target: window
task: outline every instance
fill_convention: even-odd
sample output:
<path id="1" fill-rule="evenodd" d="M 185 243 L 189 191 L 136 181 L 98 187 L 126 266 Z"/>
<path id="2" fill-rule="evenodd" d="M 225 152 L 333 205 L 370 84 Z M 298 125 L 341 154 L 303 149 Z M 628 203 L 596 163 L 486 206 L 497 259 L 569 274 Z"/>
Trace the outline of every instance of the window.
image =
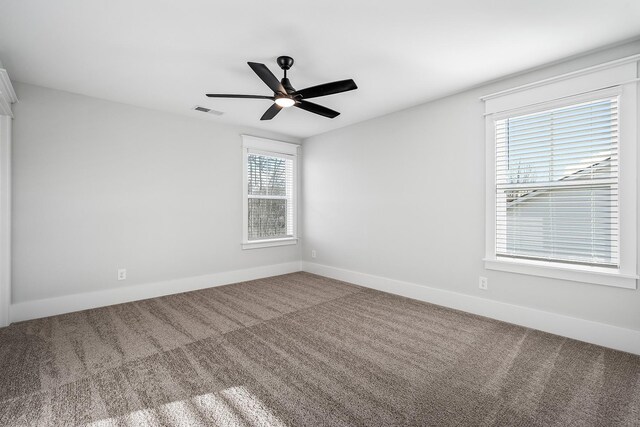
<path id="1" fill-rule="evenodd" d="M 637 60 L 619 61 L 517 88 L 485 97 L 487 132 L 487 224 L 485 268 L 489 269 L 636 289 L 637 192 L 636 169 Z"/>
<path id="2" fill-rule="evenodd" d="M 541 260 L 619 268 L 618 169 L 618 103 L 615 97 L 574 104 L 529 114 L 511 116 L 495 121 L 496 157 L 496 255 L 506 257 Z"/>
<path id="3" fill-rule="evenodd" d="M 248 249 L 297 243 L 296 224 L 296 195 L 297 145 L 244 135 L 243 140 L 243 158 L 244 192 L 243 248 Z"/>

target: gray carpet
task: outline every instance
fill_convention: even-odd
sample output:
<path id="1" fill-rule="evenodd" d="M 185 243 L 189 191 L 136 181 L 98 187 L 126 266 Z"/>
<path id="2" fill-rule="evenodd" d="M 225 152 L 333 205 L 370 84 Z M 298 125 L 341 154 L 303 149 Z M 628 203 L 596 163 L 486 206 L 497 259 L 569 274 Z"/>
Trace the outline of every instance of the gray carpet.
<path id="1" fill-rule="evenodd" d="M 133 426 L 141 425 L 196 426 L 567 426 L 640 426 L 640 357 L 396 296 L 305 273 L 287 275 L 24 322 L 0 330 L 0 426 L 52 425 Z"/>

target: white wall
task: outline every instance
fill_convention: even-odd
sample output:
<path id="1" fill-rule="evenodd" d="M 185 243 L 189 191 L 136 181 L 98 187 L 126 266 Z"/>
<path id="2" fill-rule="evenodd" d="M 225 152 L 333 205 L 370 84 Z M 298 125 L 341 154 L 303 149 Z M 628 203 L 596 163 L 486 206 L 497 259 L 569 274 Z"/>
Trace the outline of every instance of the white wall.
<path id="1" fill-rule="evenodd" d="M 242 251 L 241 133 L 285 139 L 262 131 L 223 126 L 212 121 L 169 114 L 24 84 L 15 84 L 20 102 L 14 106 L 13 141 L 13 274 L 12 299 L 15 303 L 217 273 L 300 260 L 299 245 Z M 117 268 L 127 268 L 128 280 L 116 281 Z"/>
<path id="2" fill-rule="evenodd" d="M 284 139 L 277 135 L 220 125 L 214 122 L 148 110 L 24 84 L 15 85 L 21 102 L 14 105 L 13 142 L 13 276 L 12 303 L 22 305 L 25 319 L 33 307 L 48 307 L 50 302 L 30 306 L 32 301 L 65 296 L 100 292 L 191 277 L 299 261 L 301 254 L 297 246 L 241 251 L 241 133 Z M 303 260 L 628 328 L 640 331 L 640 291 L 621 289 L 484 270 L 484 122 L 481 95 L 640 52 L 640 43 L 634 43 L 525 74 L 306 140 L 303 149 L 303 193 L 302 202 Z M 489 276 L 489 291 L 479 291 L 477 285 L 479 275 Z M 128 268 L 128 281 L 116 281 L 116 269 Z M 311 249 L 317 250 L 317 258 L 310 259 Z M 64 299 L 60 311 L 69 306 Z"/>
<path id="3" fill-rule="evenodd" d="M 640 331 L 640 291 L 616 288 L 485 270 L 483 265 L 485 222 L 484 107 L 479 96 L 630 55 L 640 53 L 640 43 L 635 42 L 503 80 L 393 114 L 304 140 L 303 181 L 304 240 L 303 257 L 305 261 L 489 299 Z M 478 290 L 478 276 L 489 277 L 489 291 Z M 317 250 L 317 258 L 311 259 L 311 250 Z"/>

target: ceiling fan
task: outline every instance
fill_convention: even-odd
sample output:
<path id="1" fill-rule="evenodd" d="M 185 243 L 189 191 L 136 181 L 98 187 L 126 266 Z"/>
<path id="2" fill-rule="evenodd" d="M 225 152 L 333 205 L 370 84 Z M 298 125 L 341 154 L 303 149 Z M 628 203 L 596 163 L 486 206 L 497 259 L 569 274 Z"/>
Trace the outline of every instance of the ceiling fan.
<path id="1" fill-rule="evenodd" d="M 292 66 L 295 60 L 288 56 L 281 56 L 277 58 L 278 65 L 284 72 L 284 77 L 280 82 L 264 64 L 252 62 L 247 63 L 263 82 L 274 92 L 273 96 L 224 94 L 207 94 L 206 97 L 231 98 L 266 99 L 274 101 L 273 105 L 262 115 L 261 120 L 270 120 L 278 114 L 282 108 L 294 106 L 325 117 L 334 118 L 341 113 L 308 101 L 306 99 L 330 95 L 357 89 L 355 82 L 351 79 L 331 82 L 299 90 L 293 88 L 287 76 L 287 72 Z"/>

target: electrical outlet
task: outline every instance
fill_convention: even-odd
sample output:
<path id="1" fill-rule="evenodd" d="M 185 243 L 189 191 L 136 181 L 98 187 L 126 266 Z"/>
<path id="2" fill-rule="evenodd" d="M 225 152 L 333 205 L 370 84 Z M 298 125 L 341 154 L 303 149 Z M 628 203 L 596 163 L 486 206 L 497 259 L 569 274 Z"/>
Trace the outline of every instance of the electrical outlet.
<path id="1" fill-rule="evenodd" d="M 127 276 L 127 274 L 126 269 L 118 269 L 117 276 L 117 280 L 126 280 Z"/>
<path id="2" fill-rule="evenodd" d="M 311 256 L 312 258 L 316 258 L 316 250 L 311 250 Z"/>
<path id="3" fill-rule="evenodd" d="M 479 277 L 479 288 L 483 290 L 487 290 L 488 288 L 488 279 L 485 277 Z"/>

